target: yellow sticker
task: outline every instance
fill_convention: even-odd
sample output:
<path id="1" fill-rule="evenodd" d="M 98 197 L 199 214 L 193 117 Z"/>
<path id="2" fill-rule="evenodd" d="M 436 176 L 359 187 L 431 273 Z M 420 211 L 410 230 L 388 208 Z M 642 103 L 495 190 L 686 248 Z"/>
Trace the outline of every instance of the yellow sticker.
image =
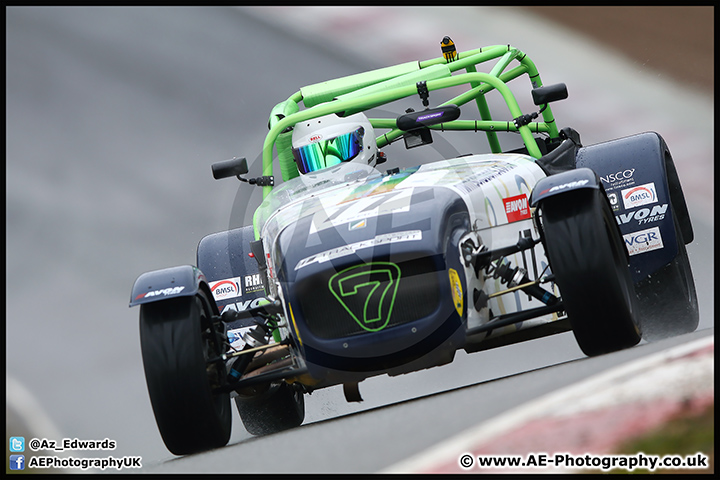
<path id="1" fill-rule="evenodd" d="M 452 295 L 454 304 L 458 313 L 462 318 L 463 312 L 463 292 L 461 282 L 458 274 L 455 269 L 449 268 L 449 277 Z"/>
<path id="2" fill-rule="evenodd" d="M 292 309 L 291 305 L 292 304 L 288 303 L 289 310 L 293 326 L 299 342 L 301 347 L 302 345 L 302 341 L 300 335 L 295 319 Z"/>

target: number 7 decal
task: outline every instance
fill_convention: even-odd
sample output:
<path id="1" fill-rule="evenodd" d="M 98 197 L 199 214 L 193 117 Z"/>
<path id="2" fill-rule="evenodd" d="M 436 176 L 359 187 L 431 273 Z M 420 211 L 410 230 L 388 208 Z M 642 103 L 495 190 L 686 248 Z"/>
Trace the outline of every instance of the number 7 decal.
<path id="1" fill-rule="evenodd" d="M 348 313 L 364 330 L 372 332 L 379 331 L 386 327 L 390 320 L 401 275 L 400 269 L 396 264 L 388 262 L 374 262 L 353 266 L 345 269 L 332 276 L 328 283 L 329 290 Z"/>

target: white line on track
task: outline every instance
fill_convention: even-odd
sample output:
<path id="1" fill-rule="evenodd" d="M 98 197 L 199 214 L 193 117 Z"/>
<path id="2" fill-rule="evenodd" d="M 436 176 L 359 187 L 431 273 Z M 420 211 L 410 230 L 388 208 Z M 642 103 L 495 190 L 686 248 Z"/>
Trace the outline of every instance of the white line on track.
<path id="1" fill-rule="evenodd" d="M 678 396 L 713 391 L 714 387 L 714 336 L 708 336 L 689 343 L 677 346 L 617 367 L 513 409 L 493 419 L 470 428 L 450 439 L 412 457 L 389 467 L 380 473 L 421 473 L 449 460 L 456 459 L 473 448 L 533 420 L 553 416 L 562 416 L 609 407 L 619 402 L 646 401 L 652 398 L 670 399 Z"/>

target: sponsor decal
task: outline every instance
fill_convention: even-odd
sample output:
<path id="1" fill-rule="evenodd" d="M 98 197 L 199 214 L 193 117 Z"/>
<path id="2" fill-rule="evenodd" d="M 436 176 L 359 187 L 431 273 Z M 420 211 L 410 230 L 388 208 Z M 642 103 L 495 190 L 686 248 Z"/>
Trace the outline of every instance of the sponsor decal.
<path id="1" fill-rule="evenodd" d="M 408 170 L 394 175 L 381 177 L 373 181 L 367 181 L 356 188 L 346 197 L 337 203 L 339 205 L 354 202 L 354 208 L 358 208 L 366 211 L 369 204 L 379 205 L 382 203 L 396 202 L 401 199 L 407 198 L 409 206 L 409 199 L 412 195 L 412 189 L 396 188 L 405 180 L 416 171 L 414 170 Z M 383 201 L 372 197 L 385 195 Z"/>
<path id="2" fill-rule="evenodd" d="M 356 251 L 381 245 L 401 242 L 422 240 L 422 233 L 420 230 L 407 231 L 385 234 L 376 236 L 373 238 L 325 251 L 300 260 L 294 269 L 297 270 L 313 263 L 320 263 L 350 255 L 355 254 Z"/>
<path id="3" fill-rule="evenodd" d="M 228 330 L 227 332 L 227 336 L 230 346 L 238 350 L 240 350 L 244 347 L 246 343 L 242 336 L 246 333 L 256 327 L 252 326 L 248 326 L 236 329 Z"/>
<path id="4" fill-rule="evenodd" d="M 630 256 L 644 253 L 655 250 L 664 248 L 661 235 L 658 227 L 654 227 L 652 228 L 623 235 L 624 240 Z"/>
<path id="5" fill-rule="evenodd" d="M 459 315 L 462 317 L 463 307 L 463 292 L 461 282 L 458 274 L 456 270 L 450 268 L 448 272 L 449 276 L 451 291 L 454 305 Z"/>
<path id="6" fill-rule="evenodd" d="M 367 219 L 364 219 L 355 221 L 349 223 L 349 231 L 356 230 L 361 228 L 365 228 L 367 224 Z"/>
<path id="7" fill-rule="evenodd" d="M 560 191 L 558 190 L 570 189 L 583 186 L 587 184 L 590 181 L 586 179 L 585 180 L 581 180 L 570 182 L 563 184 L 554 186 L 548 189 L 543 190 L 539 195 L 542 195 L 546 193 Z"/>
<path id="8" fill-rule="evenodd" d="M 416 122 L 421 122 L 432 119 L 442 117 L 444 113 L 445 112 L 440 112 L 432 113 L 420 116 L 417 118 Z"/>
<path id="9" fill-rule="evenodd" d="M 366 264 L 356 265 L 345 269 L 332 276 L 328 282 L 328 287 L 331 293 L 359 326 L 369 332 L 379 331 L 386 327 L 390 320 L 392 313 L 401 275 L 400 266 L 389 262 L 374 262 Z"/>
<path id="10" fill-rule="evenodd" d="M 322 135 L 318 134 L 314 134 L 316 135 L 312 135 L 309 139 L 309 142 L 312 143 L 316 142 L 322 139 L 323 138 Z"/>
<path id="11" fill-rule="evenodd" d="M 225 279 L 211 283 L 210 284 L 210 288 L 214 298 L 217 301 L 238 297 L 242 295 L 241 285 L 242 279 L 241 277 L 233 277 L 235 278 Z"/>
<path id="12" fill-rule="evenodd" d="M 508 222 L 513 222 L 529 218 L 531 217 L 527 195 L 524 194 L 516 196 L 503 199 L 504 208 L 507 216 Z"/>
<path id="13" fill-rule="evenodd" d="M 262 279 L 259 272 L 255 274 L 249 275 L 244 276 L 244 290 L 246 294 L 260 291 L 264 290 L 263 289 Z"/>
<path id="14" fill-rule="evenodd" d="M 493 163 L 478 165 L 482 168 L 477 172 L 473 172 L 464 182 L 455 187 L 462 192 L 467 194 L 479 188 L 506 173 L 511 171 L 517 166 L 516 165 L 499 162 L 491 162 Z"/>
<path id="15" fill-rule="evenodd" d="M 657 205 L 652 208 L 644 208 L 622 214 L 617 215 L 616 218 L 618 225 L 624 225 L 629 223 L 635 219 L 640 225 L 663 220 L 668 208 L 668 204 L 664 204 L 662 205 Z"/>
<path id="16" fill-rule="evenodd" d="M 270 278 L 274 278 L 273 269 L 273 265 L 271 257 L 269 253 L 266 253 L 266 264 L 268 273 Z"/>
<path id="17" fill-rule="evenodd" d="M 634 184 L 633 174 L 634 176 L 635 168 L 623 170 L 603 176 L 600 176 L 601 181 L 609 186 L 618 187 L 622 185 Z"/>
<path id="18" fill-rule="evenodd" d="M 607 195 L 608 199 L 613 211 L 615 211 L 619 210 L 619 202 L 617 193 L 608 193 Z"/>
<path id="19" fill-rule="evenodd" d="M 179 287 L 174 287 L 157 290 L 150 291 L 136 296 L 135 300 L 143 298 L 151 297 L 156 296 L 164 296 L 175 295 L 180 293 L 186 288 L 183 286 L 177 286 Z"/>
<path id="20" fill-rule="evenodd" d="M 238 311 L 238 312 L 247 310 L 251 308 L 255 308 L 259 306 L 263 300 L 267 300 L 263 297 L 254 299 L 232 303 L 225 306 L 222 311 L 221 314 L 229 310 Z"/>
<path id="21" fill-rule="evenodd" d="M 657 202 L 657 195 L 654 183 L 650 183 L 622 190 L 621 194 L 623 201 L 624 207 L 628 209 Z"/>
<path id="22" fill-rule="evenodd" d="M 314 214 L 309 233 L 312 234 L 320 230 L 387 214 L 395 214 L 410 211 L 410 204 L 413 188 L 393 190 L 399 181 L 403 181 L 404 176 L 395 182 L 394 175 L 386 182 L 367 184 L 355 189 L 351 195 L 335 205 L 336 200 L 330 199 L 323 210 Z"/>

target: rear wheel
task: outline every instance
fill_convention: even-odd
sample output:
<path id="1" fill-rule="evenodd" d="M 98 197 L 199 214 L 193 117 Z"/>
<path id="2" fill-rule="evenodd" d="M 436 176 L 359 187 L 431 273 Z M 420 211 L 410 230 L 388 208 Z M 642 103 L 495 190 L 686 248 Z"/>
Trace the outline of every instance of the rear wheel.
<path id="1" fill-rule="evenodd" d="M 251 396 L 238 395 L 235 399 L 237 408 L 243 424 L 248 432 L 257 436 L 270 434 L 296 427 L 302 424 L 305 415 L 304 396 L 300 390 L 285 382 L 272 384 L 265 392 Z"/>
<path id="2" fill-rule="evenodd" d="M 601 190 L 585 189 L 547 198 L 541 205 L 543 236 L 548 259 L 557 284 L 576 339 L 582 351 L 589 357 L 630 347 L 641 341 L 640 329 L 635 317 L 635 294 L 629 269 L 626 251 L 608 202 Z"/>
<path id="3" fill-rule="evenodd" d="M 222 353 L 210 325 L 209 303 L 203 291 L 194 296 L 176 298 L 142 305 L 140 313 L 140 333 L 143 361 L 149 394 L 157 424 L 166 447 L 175 455 L 185 455 L 226 445 L 229 440 L 231 431 L 231 413 L 229 394 L 212 394 L 212 388 L 221 385 L 225 375 L 223 363 L 208 364 L 207 360 Z"/>
<path id="4" fill-rule="evenodd" d="M 675 229 L 678 246 L 678 253 L 673 261 L 635 285 L 638 302 L 643 338 L 649 341 L 654 341 L 691 332 L 697 328 L 699 321 L 699 310 L 694 281 L 686 248 L 684 243 L 675 211 L 673 210 Z"/>

